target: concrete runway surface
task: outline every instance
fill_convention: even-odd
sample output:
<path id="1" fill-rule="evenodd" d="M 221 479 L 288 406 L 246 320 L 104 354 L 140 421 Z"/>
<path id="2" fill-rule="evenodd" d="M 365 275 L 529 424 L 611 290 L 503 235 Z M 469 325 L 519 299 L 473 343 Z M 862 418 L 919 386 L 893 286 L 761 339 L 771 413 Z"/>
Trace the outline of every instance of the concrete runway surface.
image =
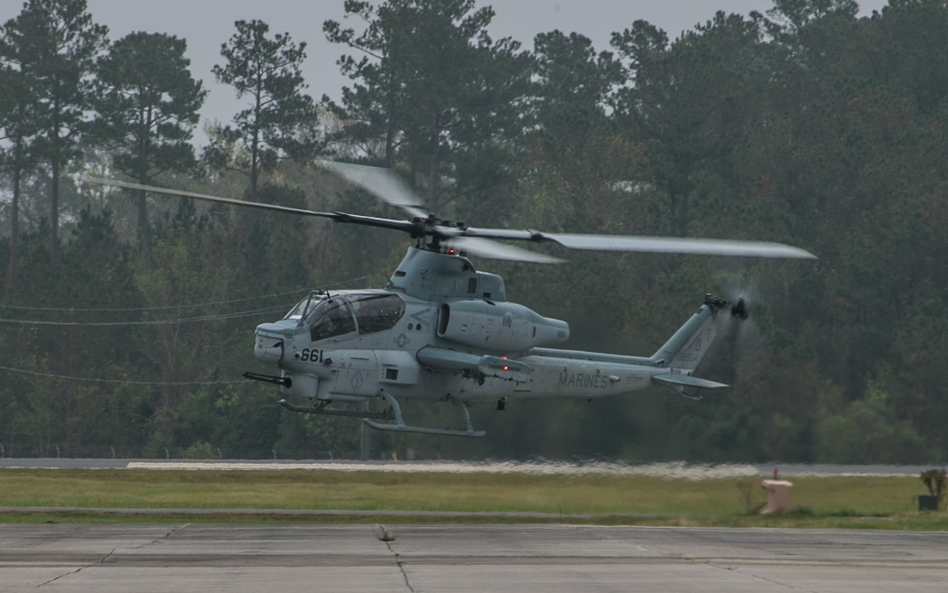
<path id="1" fill-rule="evenodd" d="M 948 533 L 835 530 L 677 528 L 558 525 L 304 526 L 182 524 L 178 525 L 148 525 L 0 524 L 0 593 L 28 591 L 116 593 L 121 592 L 258 592 L 262 591 L 415 592 L 489 591 L 493 593 L 626 591 L 728 593 L 773 591 L 844 592 L 943 592 L 948 590 Z M 383 529 L 396 539 L 381 542 Z"/>

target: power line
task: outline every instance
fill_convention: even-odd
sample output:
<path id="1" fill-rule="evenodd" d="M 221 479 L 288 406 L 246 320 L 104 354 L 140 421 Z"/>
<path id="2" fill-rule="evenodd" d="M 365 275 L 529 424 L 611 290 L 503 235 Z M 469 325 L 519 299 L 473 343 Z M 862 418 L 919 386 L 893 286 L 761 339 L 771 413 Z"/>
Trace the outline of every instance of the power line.
<path id="1" fill-rule="evenodd" d="M 85 308 L 63 307 L 36 307 L 20 305 L 8 305 L 0 304 L 0 309 L 10 309 L 17 310 L 59 312 L 140 312 L 195 308 L 217 306 L 241 302 L 294 295 L 309 290 L 300 288 L 295 290 L 279 293 L 212 302 L 192 304 L 128 308 Z M 328 282 L 325 284 L 338 285 L 345 285 L 367 279 L 367 275 L 337 281 Z"/>
<path id="2" fill-rule="evenodd" d="M 78 377 L 33 371 L 2 366 L 0 366 L 0 370 L 5 371 L 36 376 L 86 382 L 94 382 L 114 384 L 142 385 L 159 386 L 179 386 L 202 385 L 214 385 L 243 383 L 247 382 L 243 380 L 211 381 L 178 382 L 142 381 L 110 379 L 102 379 Z"/>
<path id="3" fill-rule="evenodd" d="M 55 321 L 39 320 L 5 319 L 0 319 L 0 324 L 34 325 L 53 326 L 72 326 L 91 327 L 130 326 L 169 325 L 184 323 L 189 323 L 224 320 L 256 316 L 265 313 L 272 313 L 286 310 L 284 306 L 280 306 L 230 313 L 187 318 L 164 319 L 160 320 L 131 321 L 95 322 Z"/>
<path id="4" fill-rule="evenodd" d="M 300 293 L 303 289 L 281 293 L 252 297 L 204 303 L 147 307 L 121 308 L 84 308 L 62 307 L 40 307 L 9 305 L 0 305 L 1 309 L 8 309 L 47 312 L 140 312 L 181 309 L 208 307 L 269 298 L 282 297 Z"/>

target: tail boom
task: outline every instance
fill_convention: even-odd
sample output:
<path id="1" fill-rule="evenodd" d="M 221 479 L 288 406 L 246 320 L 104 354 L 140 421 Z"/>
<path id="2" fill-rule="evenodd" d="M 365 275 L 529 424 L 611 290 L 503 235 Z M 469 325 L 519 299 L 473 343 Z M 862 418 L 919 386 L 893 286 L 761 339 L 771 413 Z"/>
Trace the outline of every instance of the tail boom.
<path id="1" fill-rule="evenodd" d="M 560 359 L 561 377 L 557 387 L 576 391 L 575 396 L 615 395 L 619 392 L 626 393 L 643 389 L 649 385 L 657 385 L 682 393 L 688 390 L 725 388 L 725 384 L 695 377 L 691 375 L 708 351 L 717 334 L 716 319 L 719 312 L 724 311 L 728 303 L 708 295 L 699 310 L 675 332 L 657 352 L 650 357 L 642 357 L 542 348 L 533 348 L 525 360 L 537 369 L 558 364 L 555 360 Z M 593 377 L 592 385 L 587 385 L 589 377 Z M 602 383 L 597 382 L 596 377 L 602 377 Z M 595 387 L 590 394 L 589 386 Z"/>

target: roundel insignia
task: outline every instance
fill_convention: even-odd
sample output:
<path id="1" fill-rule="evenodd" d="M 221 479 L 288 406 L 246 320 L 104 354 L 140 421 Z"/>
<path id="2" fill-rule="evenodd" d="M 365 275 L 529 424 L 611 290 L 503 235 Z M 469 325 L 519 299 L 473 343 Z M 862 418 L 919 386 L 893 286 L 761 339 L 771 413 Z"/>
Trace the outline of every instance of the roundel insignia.
<path id="1" fill-rule="evenodd" d="M 411 341 L 405 333 L 400 333 L 394 340 L 395 345 L 400 348 L 405 348 Z"/>

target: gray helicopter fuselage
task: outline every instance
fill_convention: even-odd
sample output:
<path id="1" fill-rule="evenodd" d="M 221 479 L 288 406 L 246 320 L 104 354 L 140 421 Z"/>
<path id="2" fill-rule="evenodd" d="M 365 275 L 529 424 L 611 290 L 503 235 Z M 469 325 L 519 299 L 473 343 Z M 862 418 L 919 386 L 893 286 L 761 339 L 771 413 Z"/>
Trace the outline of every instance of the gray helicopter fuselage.
<path id="1" fill-rule="evenodd" d="M 729 303 L 708 294 L 697 312 L 650 358 L 557 350 L 570 337 L 568 324 L 507 301 L 503 280 L 497 275 L 477 271 L 467 258 L 453 251 L 460 248 L 480 257 L 540 263 L 561 263 L 560 258 L 498 242 L 519 241 L 583 250 L 803 259 L 815 259 L 813 254 L 792 246 L 769 242 L 615 235 L 593 235 L 510 228 L 480 228 L 443 220 L 425 208 L 397 171 L 351 163 L 320 161 L 319 166 L 399 209 L 408 218 L 387 218 L 340 212 L 323 212 L 83 176 L 85 181 L 172 196 L 390 230 L 406 234 L 416 241 L 383 290 L 311 293 L 282 320 L 257 326 L 254 352 L 259 361 L 278 367 L 280 375 L 244 372 L 246 378 L 278 385 L 285 396 L 304 401 L 304 406 L 284 399 L 279 403 L 293 412 L 358 417 L 367 425 L 380 430 L 474 437 L 486 434 L 473 428 L 466 402 L 497 399 L 500 410 L 509 398 L 562 397 L 590 398 L 630 393 L 654 384 L 691 396 L 701 390 L 725 388 L 724 384 L 691 376 L 714 338 L 719 315 Z M 450 401 L 461 409 L 464 427 L 458 430 L 408 425 L 404 420 L 397 398 Z M 381 410 L 330 405 L 335 402 L 364 401 L 380 397 L 385 407 Z M 747 318 L 746 302 L 739 298 L 729 310 L 734 318 Z"/>
<path id="2" fill-rule="evenodd" d="M 312 401 L 360 401 L 378 396 L 383 390 L 400 399 L 443 400 L 451 396 L 465 402 L 547 397 L 591 398 L 626 394 L 649 386 L 653 375 L 672 372 L 661 360 L 552 349 L 568 340 L 570 330 L 566 322 L 542 316 L 524 306 L 507 302 L 503 280 L 498 276 L 477 271 L 466 257 L 411 248 L 385 289 L 342 291 L 312 295 L 298 304 L 282 321 L 258 325 L 255 353 L 262 362 L 275 363 L 281 368 L 282 394 Z"/>

